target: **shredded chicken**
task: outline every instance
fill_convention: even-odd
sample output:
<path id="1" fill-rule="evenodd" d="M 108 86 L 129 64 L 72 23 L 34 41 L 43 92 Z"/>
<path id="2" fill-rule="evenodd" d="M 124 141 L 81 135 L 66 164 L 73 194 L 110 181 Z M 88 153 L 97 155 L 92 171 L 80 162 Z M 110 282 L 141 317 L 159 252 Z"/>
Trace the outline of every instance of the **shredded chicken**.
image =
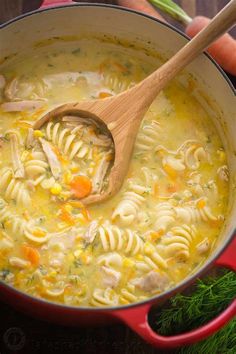
<path id="1" fill-rule="evenodd" d="M 36 140 L 34 136 L 34 131 L 31 127 L 30 129 L 29 127 L 28 132 L 26 140 L 26 148 L 28 149 L 33 147 Z"/>
<path id="2" fill-rule="evenodd" d="M 12 101 L 18 98 L 16 97 L 18 82 L 18 78 L 15 78 L 13 79 L 6 85 L 4 93 L 5 97 L 10 101 Z"/>
<path id="3" fill-rule="evenodd" d="M 204 240 L 199 243 L 196 247 L 197 250 L 200 255 L 203 255 L 209 251 L 210 247 L 210 243 L 208 239 L 209 238 L 205 238 Z"/>
<path id="4" fill-rule="evenodd" d="M 28 111 L 35 110 L 42 107 L 45 103 L 43 101 L 35 100 L 21 100 L 23 101 L 7 102 L 6 102 L 0 105 L 1 109 L 6 112 L 15 112 Z"/>
<path id="5" fill-rule="evenodd" d="M 218 178 L 222 181 L 224 182 L 228 182 L 229 180 L 229 171 L 227 166 L 226 165 L 222 165 L 224 166 L 219 167 L 217 171 Z"/>
<path id="6" fill-rule="evenodd" d="M 98 136 L 92 135 L 88 136 L 84 136 L 84 141 L 88 143 L 91 143 L 96 146 L 107 147 L 108 147 L 112 145 L 112 140 L 108 137 L 105 135 L 100 135 Z"/>
<path id="7" fill-rule="evenodd" d="M 102 270 L 104 274 L 103 281 L 104 286 L 110 287 L 113 288 L 118 286 L 121 277 L 121 273 L 111 268 L 104 266 L 102 266 Z"/>
<path id="8" fill-rule="evenodd" d="M 52 148 L 51 144 L 44 139 L 43 138 L 39 138 L 40 143 L 41 141 L 42 148 L 48 160 L 48 161 L 52 174 L 56 180 L 59 178 L 62 172 L 61 167 L 61 165 L 55 153 Z"/>
<path id="9" fill-rule="evenodd" d="M 150 271 L 148 274 L 138 280 L 136 284 L 140 289 L 147 292 L 151 292 L 155 290 L 160 291 L 162 291 L 161 292 L 165 290 L 169 284 L 169 278 L 164 274 L 159 273 L 156 271 Z"/>
<path id="10" fill-rule="evenodd" d="M 6 84 L 6 80 L 4 76 L 0 74 L 0 90 L 4 89 L 4 88 Z"/>
<path id="11" fill-rule="evenodd" d="M 102 189 L 104 180 L 111 162 L 110 155 L 111 157 L 111 151 L 109 151 L 102 159 L 98 167 L 95 175 L 93 179 L 93 186 L 92 193 L 100 193 Z"/>
<path id="12" fill-rule="evenodd" d="M 73 123 L 77 124 L 90 125 L 94 125 L 99 128 L 100 128 L 101 124 L 94 119 L 82 117 L 76 116 L 64 116 L 62 119 L 63 122 Z"/>
<path id="13" fill-rule="evenodd" d="M 24 178 L 25 174 L 24 167 L 21 161 L 20 156 L 19 147 L 19 143 L 17 135 L 11 132 L 10 137 L 11 153 L 13 166 L 14 174 L 15 178 Z"/>
<path id="14" fill-rule="evenodd" d="M 95 239 L 98 227 L 98 222 L 95 220 L 91 222 L 88 228 L 85 233 L 84 238 L 87 243 L 92 243 L 94 240 Z"/>

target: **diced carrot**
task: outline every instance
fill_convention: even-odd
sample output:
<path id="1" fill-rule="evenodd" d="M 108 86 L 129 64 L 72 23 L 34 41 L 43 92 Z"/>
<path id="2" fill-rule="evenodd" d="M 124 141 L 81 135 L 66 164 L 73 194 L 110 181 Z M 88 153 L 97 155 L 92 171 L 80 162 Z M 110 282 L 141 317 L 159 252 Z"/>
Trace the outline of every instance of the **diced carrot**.
<path id="1" fill-rule="evenodd" d="M 203 209 L 206 205 L 206 203 L 205 199 L 201 198 L 203 199 L 199 199 L 197 202 L 197 206 L 199 209 Z"/>
<path id="2" fill-rule="evenodd" d="M 75 224 L 75 220 L 74 219 L 68 211 L 63 207 L 62 206 L 61 211 L 59 215 L 59 218 L 63 221 L 70 225 L 74 225 Z"/>
<path id="3" fill-rule="evenodd" d="M 84 208 L 81 210 L 81 212 L 82 214 L 87 221 L 91 220 L 91 219 L 88 209 Z"/>
<path id="4" fill-rule="evenodd" d="M 22 247 L 22 251 L 27 260 L 31 262 L 32 265 L 37 266 L 39 265 L 40 259 L 40 255 L 37 249 L 36 249 L 32 247 L 27 245 L 23 245 Z"/>
<path id="5" fill-rule="evenodd" d="M 106 92 L 100 92 L 99 95 L 100 100 L 101 99 L 105 98 L 113 96 L 111 95 L 113 94 Z"/>
<path id="6" fill-rule="evenodd" d="M 74 194 L 78 199 L 83 198 L 87 196 L 91 193 L 92 188 L 92 184 L 89 178 L 85 176 L 77 176 L 71 181 L 70 185 L 71 189 Z"/>
<path id="7" fill-rule="evenodd" d="M 173 169 L 170 165 L 166 164 L 163 166 L 163 167 L 165 171 L 171 178 L 175 179 L 177 177 L 177 173 L 176 170 Z"/>
<path id="8" fill-rule="evenodd" d="M 155 241 L 159 239 L 164 233 L 164 231 L 162 230 L 158 230 L 160 231 L 152 232 L 150 233 L 148 239 L 149 237 L 150 241 Z"/>
<path id="9" fill-rule="evenodd" d="M 64 164 L 68 164 L 68 162 L 62 155 L 59 150 L 56 146 L 52 146 L 52 148 L 54 152 L 58 158 L 61 163 Z"/>
<path id="10" fill-rule="evenodd" d="M 176 184 L 169 184 L 167 187 L 167 191 L 170 193 L 174 193 L 177 192 L 178 189 Z"/>

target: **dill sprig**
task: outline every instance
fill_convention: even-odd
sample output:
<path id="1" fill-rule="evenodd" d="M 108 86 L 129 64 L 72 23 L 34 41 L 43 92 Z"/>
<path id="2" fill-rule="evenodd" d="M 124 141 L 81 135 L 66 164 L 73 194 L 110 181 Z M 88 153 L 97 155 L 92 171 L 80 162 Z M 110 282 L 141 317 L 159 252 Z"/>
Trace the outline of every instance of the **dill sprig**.
<path id="1" fill-rule="evenodd" d="M 179 333 L 193 329 L 207 322 L 224 310 L 227 306 L 236 296 L 236 273 L 229 271 L 224 271 L 220 276 L 214 277 L 210 276 L 202 280 L 198 280 L 196 286 L 195 291 L 190 295 L 186 295 L 178 294 L 170 300 L 170 306 L 153 315 L 153 326 L 159 333 L 167 335 Z M 236 353 L 236 318 L 230 322 L 230 323 L 217 333 L 209 338 L 199 343 L 189 347 L 180 349 L 179 353 L 184 354 L 190 354 L 197 353 L 226 354 Z"/>
<path id="2" fill-rule="evenodd" d="M 222 329 L 211 337 L 196 344 L 188 347 L 184 347 L 179 350 L 178 354 L 215 354 L 236 354 L 236 319 L 234 319 Z"/>
<path id="3" fill-rule="evenodd" d="M 171 0 L 149 0 L 152 4 L 168 14 L 177 20 L 185 24 L 189 24 L 192 20 L 192 18 L 179 6 L 173 1 Z"/>

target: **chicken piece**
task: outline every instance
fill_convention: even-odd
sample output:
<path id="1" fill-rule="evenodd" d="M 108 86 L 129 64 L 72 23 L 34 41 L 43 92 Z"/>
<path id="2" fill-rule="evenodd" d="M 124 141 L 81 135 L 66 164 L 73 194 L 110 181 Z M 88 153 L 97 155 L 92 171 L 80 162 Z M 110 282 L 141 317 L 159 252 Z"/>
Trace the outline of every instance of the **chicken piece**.
<path id="1" fill-rule="evenodd" d="M 102 266 L 102 270 L 104 275 L 103 280 L 103 282 L 104 286 L 112 288 L 114 288 L 118 286 L 121 277 L 121 273 L 111 268 L 104 266 Z"/>
<path id="2" fill-rule="evenodd" d="M 209 251 L 210 247 L 210 243 L 208 238 L 206 238 L 196 246 L 197 250 L 200 255 L 204 255 L 205 254 Z"/>
<path id="3" fill-rule="evenodd" d="M 163 291 L 167 288 L 170 283 L 169 279 L 166 275 L 153 270 L 146 275 L 144 277 L 140 278 L 136 284 L 140 289 L 147 292 L 151 292 L 155 290 L 158 291 Z"/>
<path id="4" fill-rule="evenodd" d="M 6 102 L 0 105 L 0 108 L 5 112 L 13 112 L 30 111 L 35 110 L 42 107 L 45 103 L 46 102 L 35 100 L 23 100 L 25 101 Z"/>
<path id="5" fill-rule="evenodd" d="M 64 122 L 72 123 L 76 125 L 80 124 L 85 125 L 95 125 L 99 129 L 101 124 L 94 119 L 84 117 L 74 116 L 64 116 L 62 119 L 63 123 Z"/>
<path id="6" fill-rule="evenodd" d="M 32 148 L 35 144 L 36 140 L 34 136 L 34 131 L 31 127 L 30 129 L 29 127 L 27 136 L 26 141 L 26 148 L 28 149 Z"/>
<path id="7" fill-rule="evenodd" d="M 109 151 L 102 159 L 98 167 L 95 175 L 93 179 L 93 187 L 92 192 L 95 193 L 101 193 L 103 187 L 103 183 L 107 172 L 111 162 L 110 155 L 111 157 L 111 152 Z"/>
<path id="8" fill-rule="evenodd" d="M 108 137 L 106 135 L 102 135 L 102 134 L 98 136 L 93 135 L 87 136 L 84 137 L 84 141 L 89 144 L 90 143 L 91 143 L 96 146 L 105 147 L 111 147 L 112 145 L 112 140 Z"/>
<path id="9" fill-rule="evenodd" d="M 229 180 L 229 171 L 227 165 L 222 165 L 224 166 L 219 167 L 217 171 L 218 178 L 219 178 L 221 182 L 228 182 Z"/>
<path id="10" fill-rule="evenodd" d="M 21 161 L 19 153 L 19 143 L 18 138 L 16 134 L 11 133 L 10 136 L 11 154 L 14 172 L 15 177 L 18 178 L 24 178 L 25 174 L 24 167 Z"/>
<path id="11" fill-rule="evenodd" d="M 41 141 L 42 148 L 48 160 L 49 165 L 52 173 L 55 179 L 57 180 L 60 176 L 62 172 L 61 165 L 57 157 L 52 148 L 51 144 L 44 139 L 43 138 L 39 138 L 40 143 Z"/>
<path id="12" fill-rule="evenodd" d="M 91 222 L 88 228 L 85 233 L 84 238 L 85 241 L 90 244 L 91 243 L 93 242 L 96 236 L 97 231 L 98 227 L 98 222 L 95 220 Z"/>

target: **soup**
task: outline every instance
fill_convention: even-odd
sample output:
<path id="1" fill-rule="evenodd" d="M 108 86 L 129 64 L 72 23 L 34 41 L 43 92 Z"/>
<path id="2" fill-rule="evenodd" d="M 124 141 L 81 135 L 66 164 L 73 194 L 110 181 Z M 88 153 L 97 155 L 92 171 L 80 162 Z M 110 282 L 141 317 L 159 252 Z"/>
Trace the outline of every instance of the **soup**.
<path id="1" fill-rule="evenodd" d="M 222 143 L 209 115 L 187 89 L 174 81 L 156 98 L 144 118 L 139 131 L 128 173 L 121 189 L 114 197 L 101 204 L 86 207 L 83 203 L 83 198 L 106 189 L 109 173 L 114 156 L 114 150 L 111 138 L 91 121 L 81 117 L 65 116 L 44 124 L 39 130 L 32 129 L 35 122 L 46 112 L 63 103 L 96 98 L 102 99 L 122 92 L 141 80 L 156 68 L 156 59 L 135 49 L 91 39 L 84 39 L 77 42 L 38 48 L 34 53 L 26 53 L 23 57 L 5 63 L 1 68 L 0 85 L 0 117 L 1 123 L 0 154 L 0 279 L 22 291 L 34 296 L 74 306 L 103 306 L 124 305 L 143 300 L 171 288 L 198 269 L 205 261 L 213 249 L 223 224 L 227 208 L 229 175 L 225 153 Z"/>

